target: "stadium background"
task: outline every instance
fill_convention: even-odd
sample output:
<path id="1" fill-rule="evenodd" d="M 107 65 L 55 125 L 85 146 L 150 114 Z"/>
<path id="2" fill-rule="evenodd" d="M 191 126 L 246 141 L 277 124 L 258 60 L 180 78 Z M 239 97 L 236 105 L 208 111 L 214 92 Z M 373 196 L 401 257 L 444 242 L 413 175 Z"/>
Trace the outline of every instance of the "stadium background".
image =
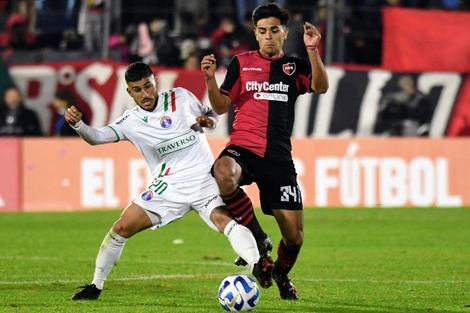
<path id="1" fill-rule="evenodd" d="M 443 206 L 470 206 L 470 195 L 465 183 L 470 171 L 465 162 L 470 142 L 465 138 L 454 138 L 470 134 L 470 24 L 470 12 L 430 11 L 405 8 L 388 8 L 383 10 L 382 64 L 348 64 L 336 62 L 341 60 L 331 55 L 325 55 L 331 88 L 326 95 L 306 95 L 299 98 L 296 111 L 297 119 L 294 128 L 294 156 L 298 165 L 299 176 L 305 192 L 305 205 L 311 207 L 326 206 L 338 207 Z M 46 138 L 26 139 L 10 138 L 0 140 L 0 211 L 20 211 L 75 210 L 122 207 L 145 186 L 147 173 L 139 155 L 121 144 L 90 148 L 78 139 Z M 67 88 L 75 93 L 96 128 L 111 121 L 132 104 L 124 89 L 122 77 L 126 64 L 111 57 L 82 59 L 48 60 L 25 57 L 24 53 L 16 53 L 7 62 L 8 69 L 15 82 L 26 95 L 26 104 L 38 112 L 45 130 L 50 126 L 51 112 L 48 107 L 56 89 Z M 379 99 L 383 93 L 393 89 L 398 78 L 408 73 L 416 77 L 420 89 L 429 96 L 434 111 L 429 138 L 380 138 L 374 132 Z M 179 86 L 187 87 L 203 100 L 207 97 L 201 74 L 197 71 L 155 66 L 163 89 Z M 230 131 L 230 118 L 228 114 L 218 130 L 208 133 L 215 155 L 222 148 Z M 256 200 L 254 187 L 249 190 Z M 69 53 L 69 57 L 78 55 L 76 51 Z M 219 79 L 225 74 L 220 70 Z"/>

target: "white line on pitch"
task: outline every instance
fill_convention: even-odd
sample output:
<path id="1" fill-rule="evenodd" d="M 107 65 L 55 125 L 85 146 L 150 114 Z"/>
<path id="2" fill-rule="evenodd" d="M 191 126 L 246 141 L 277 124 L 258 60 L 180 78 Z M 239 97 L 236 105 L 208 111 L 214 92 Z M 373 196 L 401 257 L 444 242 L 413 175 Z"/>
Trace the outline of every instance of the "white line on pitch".
<path id="1" fill-rule="evenodd" d="M 341 283 L 363 283 L 386 284 L 469 284 L 470 281 L 425 281 L 403 280 L 390 281 L 388 280 L 368 280 L 346 279 L 319 279 L 299 278 L 295 278 L 296 281 L 322 282 Z M 156 275 L 146 276 L 126 277 L 109 279 L 106 281 L 136 281 L 158 279 L 172 279 L 203 278 L 208 278 L 221 277 L 224 275 L 208 275 L 198 274 L 194 275 L 182 274 L 175 274 L 173 275 Z M 34 281 L 16 281 L 12 282 L 4 281 L 0 281 L 0 285 L 19 285 L 54 284 L 60 283 L 64 284 L 71 283 L 83 283 L 83 280 L 54 280 L 46 281 L 36 280 Z"/>

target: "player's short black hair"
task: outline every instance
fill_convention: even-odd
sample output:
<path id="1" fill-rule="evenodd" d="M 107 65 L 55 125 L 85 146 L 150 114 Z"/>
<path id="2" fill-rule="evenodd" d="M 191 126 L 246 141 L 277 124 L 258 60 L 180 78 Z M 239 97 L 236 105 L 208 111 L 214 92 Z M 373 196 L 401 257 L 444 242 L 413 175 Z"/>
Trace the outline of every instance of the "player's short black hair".
<path id="1" fill-rule="evenodd" d="M 258 6 L 253 12 L 252 15 L 252 21 L 255 27 L 260 19 L 272 17 L 279 19 L 281 24 L 285 26 L 289 22 L 290 16 L 287 10 L 282 7 L 276 3 L 269 3 Z"/>
<path id="2" fill-rule="evenodd" d="M 141 62 L 135 62 L 131 64 L 130 64 L 126 70 L 125 74 L 125 78 L 126 82 L 135 82 L 147 77 L 149 77 L 153 75 L 153 71 L 151 70 L 150 66 L 145 63 Z"/>

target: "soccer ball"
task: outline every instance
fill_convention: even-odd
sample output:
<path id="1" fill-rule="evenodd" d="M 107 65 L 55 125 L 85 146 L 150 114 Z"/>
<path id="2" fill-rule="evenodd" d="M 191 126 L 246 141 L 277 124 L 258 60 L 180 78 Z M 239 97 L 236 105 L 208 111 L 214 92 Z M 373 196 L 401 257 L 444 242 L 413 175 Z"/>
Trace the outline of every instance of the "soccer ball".
<path id="1" fill-rule="evenodd" d="M 234 312 L 245 311 L 249 311 L 255 308 L 260 298 L 260 292 L 257 284 L 251 277 L 241 274 L 234 274 L 236 275 L 231 275 L 225 278 L 221 283 L 218 290 L 218 300 L 224 310 Z"/>

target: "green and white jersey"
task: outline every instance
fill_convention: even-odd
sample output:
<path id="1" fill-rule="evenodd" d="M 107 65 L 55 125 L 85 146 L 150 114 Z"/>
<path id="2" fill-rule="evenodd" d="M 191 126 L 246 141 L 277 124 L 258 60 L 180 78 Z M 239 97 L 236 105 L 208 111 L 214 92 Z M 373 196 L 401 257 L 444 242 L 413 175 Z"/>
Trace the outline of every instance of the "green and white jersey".
<path id="1" fill-rule="evenodd" d="M 202 127 L 198 127 L 195 120 L 197 116 L 208 115 L 214 122 L 215 126 L 218 122 L 218 116 L 207 106 L 202 103 L 188 90 L 179 87 L 159 94 L 158 100 L 155 110 L 151 112 L 146 111 L 137 106 L 124 112 L 124 114 L 114 122 L 105 127 L 98 129 L 92 128 L 82 122 L 77 123 L 74 127 L 81 137 L 91 144 L 101 144 L 124 140 L 129 141 L 142 153 L 154 177 L 163 177 L 174 182 L 185 182 L 203 177 L 209 172 L 214 161 L 214 157 Z"/>

